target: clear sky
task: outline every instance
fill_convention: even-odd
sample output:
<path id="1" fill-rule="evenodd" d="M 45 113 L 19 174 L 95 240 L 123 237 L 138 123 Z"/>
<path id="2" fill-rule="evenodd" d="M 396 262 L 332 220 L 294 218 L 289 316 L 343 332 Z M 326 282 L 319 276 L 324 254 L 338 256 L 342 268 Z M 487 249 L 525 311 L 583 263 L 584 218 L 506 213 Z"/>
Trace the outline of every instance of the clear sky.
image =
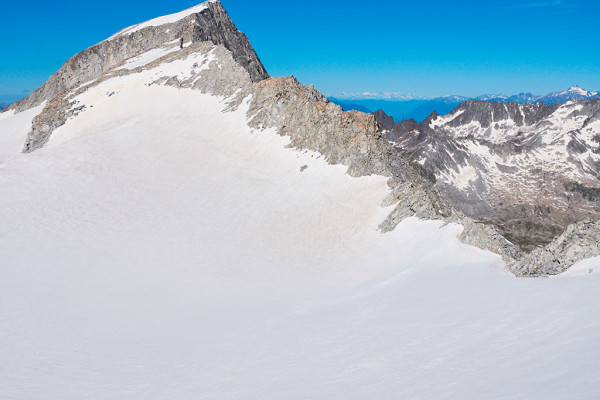
<path id="1" fill-rule="evenodd" d="M 433 97 L 451 94 L 473 96 L 485 93 L 515 94 L 522 91 L 543 94 L 577 84 L 589 90 L 600 90 L 600 39 L 599 28 L 600 2 L 596 0 L 446 0 L 392 1 L 314 0 L 295 1 L 277 0 L 221 0 L 240 30 L 247 34 L 271 76 L 294 75 L 304 84 L 313 84 L 327 95 L 368 92 Z M 7 96 L 21 96 L 39 86 L 72 55 L 108 37 L 122 28 L 158 16 L 176 12 L 197 4 L 195 0 L 105 0 L 98 2 L 67 0 L 4 1 L 0 6 L 0 103 Z"/>

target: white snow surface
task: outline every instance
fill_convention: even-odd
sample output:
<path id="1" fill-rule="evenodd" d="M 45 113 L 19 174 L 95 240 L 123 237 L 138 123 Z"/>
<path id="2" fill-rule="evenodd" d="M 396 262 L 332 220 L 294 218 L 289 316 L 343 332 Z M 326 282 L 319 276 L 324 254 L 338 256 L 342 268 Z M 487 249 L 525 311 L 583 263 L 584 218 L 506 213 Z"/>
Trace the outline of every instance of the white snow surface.
<path id="1" fill-rule="evenodd" d="M 126 60 L 125 64 L 122 66 L 114 69 L 115 71 L 119 70 L 124 69 L 132 70 L 146 65 L 167 55 L 181 49 L 179 43 L 174 43 L 172 42 L 167 44 L 163 47 L 156 48 L 148 51 L 139 55 Z M 188 47 L 192 42 L 184 43 L 184 47 Z"/>
<path id="2" fill-rule="evenodd" d="M 54 132 L 47 147 L 0 163 L 0 399 L 595 399 L 600 391 L 600 317 L 600 273 L 544 280 L 516 278 L 504 271 L 500 257 L 460 243 L 456 238 L 461 226 L 408 218 L 391 233 L 381 234 L 376 228 L 390 210 L 379 207 L 388 192 L 385 177 L 350 178 L 344 167 L 329 165 L 317 154 L 285 148 L 288 140 L 272 131 L 252 132 L 246 124 L 246 106 L 226 114 L 223 100 L 186 89 L 149 85 L 159 74 L 179 73 L 197 62 L 192 58 L 106 81 L 78 96 L 85 109 Z"/>
<path id="3" fill-rule="evenodd" d="M 153 26 L 158 26 L 173 23 L 178 21 L 192 14 L 199 13 L 208 8 L 208 3 L 215 3 L 219 0 L 209 0 L 195 6 L 182 11 L 176 13 L 155 18 L 132 26 L 126 28 L 118 32 L 114 35 L 107 40 L 109 40 L 117 36 L 124 35 L 128 35 L 145 28 Z"/>
<path id="4" fill-rule="evenodd" d="M 591 97 L 599 94 L 597 93 L 599 92 L 594 92 L 588 91 L 578 86 L 573 86 L 568 89 L 559 93 L 561 95 L 570 94 L 574 93 L 579 95 L 583 97 Z"/>
<path id="5" fill-rule="evenodd" d="M 451 173 L 454 175 L 453 178 L 457 185 L 460 189 L 464 189 L 470 185 L 468 184 L 478 177 L 477 170 L 473 167 L 469 165 L 464 166 L 460 165 L 458 167 L 459 170 L 457 174 L 455 171 L 451 170 Z"/>
<path id="6" fill-rule="evenodd" d="M 600 274 L 600 257 L 594 257 L 585 259 L 577 263 L 561 274 L 560 276 L 564 277 L 583 276 L 590 274 Z"/>

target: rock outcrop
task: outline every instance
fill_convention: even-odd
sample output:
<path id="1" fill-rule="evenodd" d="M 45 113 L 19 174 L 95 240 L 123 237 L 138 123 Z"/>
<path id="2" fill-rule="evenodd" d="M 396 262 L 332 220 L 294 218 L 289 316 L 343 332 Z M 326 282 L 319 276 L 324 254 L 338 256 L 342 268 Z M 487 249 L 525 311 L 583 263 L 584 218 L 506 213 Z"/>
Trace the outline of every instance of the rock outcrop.
<path id="1" fill-rule="evenodd" d="M 545 247 L 536 249 L 519 261 L 514 263 L 509 266 L 512 272 L 520 276 L 525 276 L 554 275 L 563 272 L 576 263 L 586 258 L 594 257 L 600 255 L 600 221 L 583 220 L 571 225 L 558 237 Z"/>

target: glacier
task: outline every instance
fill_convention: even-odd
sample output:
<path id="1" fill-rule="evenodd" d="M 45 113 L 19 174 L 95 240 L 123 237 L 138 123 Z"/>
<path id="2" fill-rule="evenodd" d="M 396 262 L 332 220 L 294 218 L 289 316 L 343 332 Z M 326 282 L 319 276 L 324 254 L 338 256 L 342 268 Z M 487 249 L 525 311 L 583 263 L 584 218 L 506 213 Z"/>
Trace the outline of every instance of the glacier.
<path id="1" fill-rule="evenodd" d="M 600 325 L 600 259 L 587 259 L 555 278 L 518 278 L 507 272 L 500 256 L 459 242 L 460 224 L 407 217 L 391 232 L 384 233 L 378 228 L 394 207 L 384 202 L 391 192 L 386 175 L 350 176 L 347 166 L 331 163 L 320 152 L 292 147 L 290 138 L 272 129 L 251 127 L 250 96 L 232 109 L 232 97 L 166 84 L 162 77 L 191 80 L 206 67 L 227 69 L 211 51 L 176 59 L 172 52 L 132 55 L 121 64 L 134 66 L 78 89 L 71 106 L 80 109 L 54 130 L 43 148 L 21 154 L 28 127 L 45 104 L 15 114 L 13 109 L 0 114 L 0 327 L 0 398 L 13 399 L 216 399 L 353 399 L 378 398 L 461 399 L 595 398 L 600 387 L 600 347 L 596 346 Z"/>

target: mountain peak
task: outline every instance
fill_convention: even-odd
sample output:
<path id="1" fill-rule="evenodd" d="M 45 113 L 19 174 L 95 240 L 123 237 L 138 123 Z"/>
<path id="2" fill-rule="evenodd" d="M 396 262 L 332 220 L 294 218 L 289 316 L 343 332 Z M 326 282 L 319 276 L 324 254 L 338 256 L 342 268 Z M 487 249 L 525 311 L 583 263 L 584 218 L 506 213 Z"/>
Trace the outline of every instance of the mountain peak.
<path id="1" fill-rule="evenodd" d="M 547 95 L 539 99 L 539 101 L 549 105 L 556 104 L 564 103 L 569 101 L 578 100 L 582 100 L 600 98 L 600 93 L 586 90 L 577 85 L 574 85 L 567 89 L 559 92 L 554 92 Z"/>
<path id="2" fill-rule="evenodd" d="M 167 44 L 183 40 L 187 42 L 211 42 L 215 45 L 221 45 L 231 52 L 236 62 L 246 70 L 254 83 L 270 77 L 246 36 L 239 31 L 221 4 L 218 0 L 209 0 L 177 13 L 160 17 L 125 28 L 107 39 L 83 51 L 71 58 L 43 85 L 23 100 L 14 105 L 17 111 L 23 111 L 39 105 L 52 99 L 63 91 L 73 89 L 110 71 L 126 60 Z"/>
<path id="3" fill-rule="evenodd" d="M 567 92 L 574 93 L 578 93 L 583 95 L 587 95 L 589 92 L 586 90 L 577 85 L 574 85 L 567 90 Z"/>

